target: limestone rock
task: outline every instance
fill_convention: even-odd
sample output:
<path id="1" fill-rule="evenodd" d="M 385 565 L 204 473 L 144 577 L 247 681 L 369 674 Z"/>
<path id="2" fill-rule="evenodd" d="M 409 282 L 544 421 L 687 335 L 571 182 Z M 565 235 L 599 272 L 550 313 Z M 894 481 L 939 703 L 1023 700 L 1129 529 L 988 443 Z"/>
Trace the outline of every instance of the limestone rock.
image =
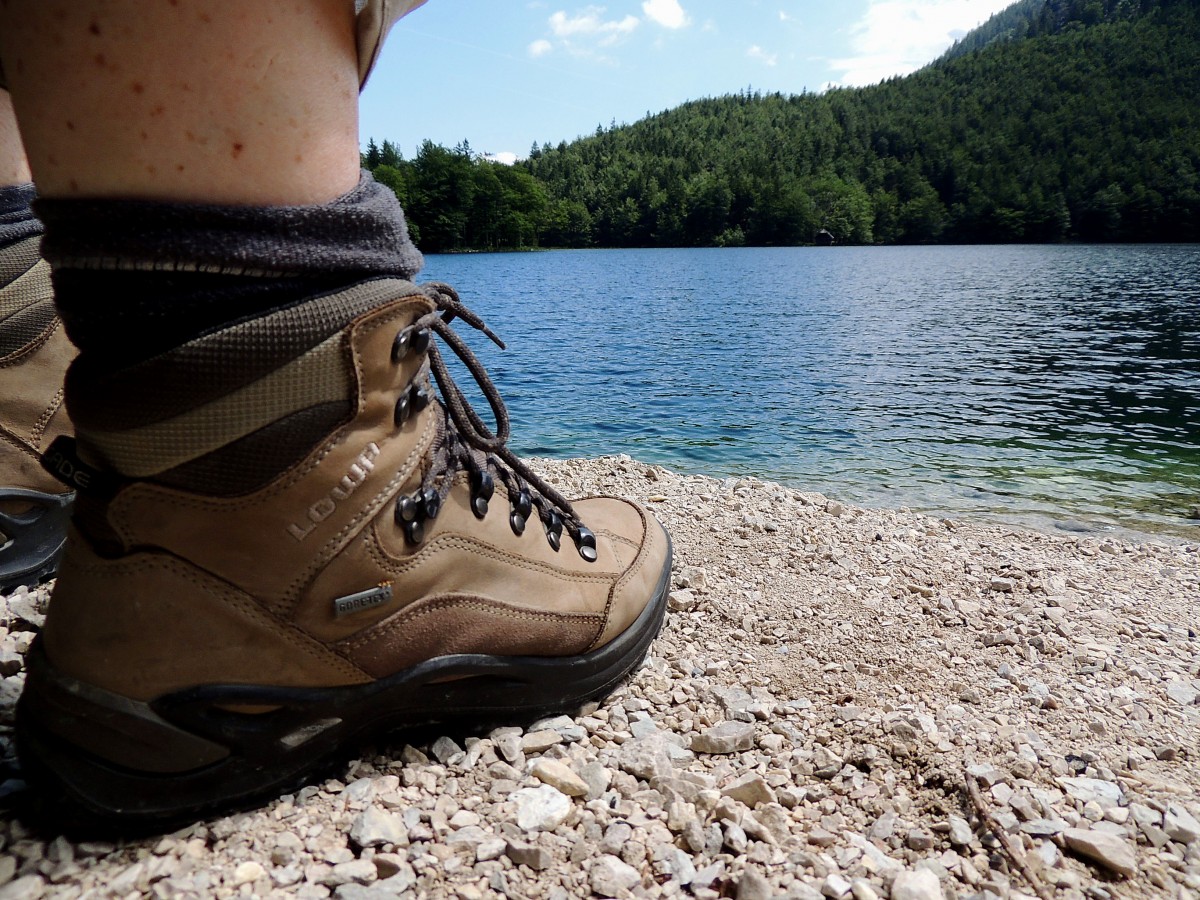
<path id="1" fill-rule="evenodd" d="M 517 809 L 517 825 L 525 831 L 551 831 L 563 823 L 572 811 L 572 800 L 555 788 L 546 783 L 536 788 L 521 789 L 513 793 L 512 799 Z"/>
<path id="2" fill-rule="evenodd" d="M 542 758 L 535 763 L 531 773 L 539 780 L 553 787 L 564 794 L 571 797 L 582 797 L 587 795 L 589 791 L 589 784 L 565 764 L 557 760 Z"/>
<path id="3" fill-rule="evenodd" d="M 629 890 L 641 883 L 641 877 L 637 871 L 617 857 L 609 855 L 602 855 L 592 865 L 589 871 L 589 884 L 593 892 L 601 897 L 616 898 L 624 891 Z"/>
<path id="4" fill-rule="evenodd" d="M 898 874 L 893 882 L 891 890 L 891 900 L 944 900 L 944 895 L 940 882 L 935 874 L 927 869 L 919 869 L 914 871 L 905 871 Z"/>
<path id="5" fill-rule="evenodd" d="M 753 724 L 733 721 L 726 721 L 706 730 L 692 739 L 691 748 L 697 752 L 713 754 L 727 754 L 749 750 L 753 747 L 755 732 Z"/>
<path id="6" fill-rule="evenodd" d="M 1133 847 L 1128 841 L 1103 831 L 1074 828 L 1070 828 L 1063 833 L 1063 837 L 1068 847 L 1080 855 L 1124 877 L 1132 877 L 1137 869 L 1137 858 Z"/>

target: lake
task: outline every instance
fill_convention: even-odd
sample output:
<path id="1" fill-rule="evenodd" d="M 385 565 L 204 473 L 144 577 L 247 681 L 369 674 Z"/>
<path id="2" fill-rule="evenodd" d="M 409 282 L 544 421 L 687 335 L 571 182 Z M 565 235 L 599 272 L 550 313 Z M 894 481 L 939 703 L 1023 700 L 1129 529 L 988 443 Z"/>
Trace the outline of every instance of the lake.
<path id="1" fill-rule="evenodd" d="M 593 456 L 620 452 L 680 470 L 719 476 L 752 475 L 858 503 L 1080 531 L 1127 529 L 1200 537 L 1200 523 L 1186 517 L 1200 501 L 1200 247 L 1119 245 L 611 250 L 429 256 L 421 279 L 447 280 L 509 345 L 503 353 L 468 334 L 511 409 L 514 450 L 527 456 Z"/>

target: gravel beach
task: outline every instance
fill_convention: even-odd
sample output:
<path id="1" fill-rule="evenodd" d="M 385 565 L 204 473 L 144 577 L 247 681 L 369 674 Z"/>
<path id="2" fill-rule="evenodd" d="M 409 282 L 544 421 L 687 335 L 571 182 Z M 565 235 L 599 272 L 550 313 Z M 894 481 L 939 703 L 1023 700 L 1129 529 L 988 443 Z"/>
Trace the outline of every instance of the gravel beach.
<path id="1" fill-rule="evenodd" d="M 1104 536 L 1059 535 L 944 520 L 902 510 L 868 510 L 750 478 L 721 480 L 683 475 L 621 457 L 536 463 L 569 497 L 600 491 L 634 496 L 652 508 L 673 533 L 676 556 L 668 622 L 640 672 L 601 705 L 524 727 L 367 748 L 336 775 L 262 808 L 145 840 L 76 842 L 35 831 L 9 813 L 0 827 L 0 898 L 75 897 L 535 898 L 652 897 L 824 900 L 937 900 L 941 898 L 1200 898 L 1200 540 L 1135 543 Z M 48 588 L 5 597 L 0 608 L 0 745 L 5 761 L 4 802 L 20 801 L 23 786 L 12 763 L 11 727 L 25 651 L 42 620 Z"/>

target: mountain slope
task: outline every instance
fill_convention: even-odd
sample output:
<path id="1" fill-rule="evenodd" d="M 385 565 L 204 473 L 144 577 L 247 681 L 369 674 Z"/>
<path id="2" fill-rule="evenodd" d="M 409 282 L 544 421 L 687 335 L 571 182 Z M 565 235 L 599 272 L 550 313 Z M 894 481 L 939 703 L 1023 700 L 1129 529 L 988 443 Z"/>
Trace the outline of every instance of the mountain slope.
<path id="1" fill-rule="evenodd" d="M 1023 0 L 971 34 L 939 61 L 912 75 L 868 88 L 834 90 L 820 96 L 742 95 L 699 101 L 556 148 L 542 147 L 525 165 L 551 196 L 547 242 L 601 245 L 786 244 L 810 242 L 819 228 L 829 228 L 841 242 L 1116 240 L 1200 240 L 1200 118 L 1194 98 L 1200 94 L 1200 11 L 1192 0 Z"/>

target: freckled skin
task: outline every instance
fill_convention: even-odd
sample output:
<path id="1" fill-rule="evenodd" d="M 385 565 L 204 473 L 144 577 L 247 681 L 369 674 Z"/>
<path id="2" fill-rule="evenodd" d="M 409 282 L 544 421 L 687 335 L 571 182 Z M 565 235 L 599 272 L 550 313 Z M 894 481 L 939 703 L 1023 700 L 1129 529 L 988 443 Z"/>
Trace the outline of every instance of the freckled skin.
<path id="1" fill-rule="evenodd" d="M 147 3 L 143 0 L 8 0 L 0 10 L 0 58 L 4 58 L 32 169 L 42 195 L 142 197 L 213 203 L 300 204 L 327 202 L 351 190 L 358 181 L 357 95 L 358 78 L 352 3 L 341 0 L 260 3 L 241 0 L 195 0 Z"/>

